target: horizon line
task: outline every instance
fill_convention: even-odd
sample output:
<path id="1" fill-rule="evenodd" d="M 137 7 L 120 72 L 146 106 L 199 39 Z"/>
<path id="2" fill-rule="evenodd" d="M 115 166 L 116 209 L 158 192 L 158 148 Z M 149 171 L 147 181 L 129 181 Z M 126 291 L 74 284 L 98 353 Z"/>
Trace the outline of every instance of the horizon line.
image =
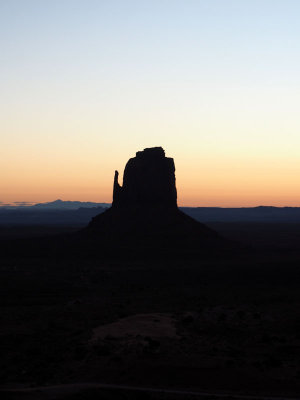
<path id="1" fill-rule="evenodd" d="M 88 200 L 84 201 L 80 200 L 70 200 L 54 199 L 56 200 L 44 201 L 20 201 L 6 202 L 0 201 L 0 208 L 11 207 L 30 207 L 34 206 L 38 204 L 51 204 L 59 201 L 65 203 L 65 202 L 78 203 L 86 203 L 103 204 L 111 205 L 113 202 L 101 201 L 94 201 Z M 225 209 L 236 208 L 257 208 L 261 207 L 284 208 L 300 208 L 300 204 L 295 206 L 285 205 L 281 205 L 263 204 L 259 203 L 256 205 L 247 205 L 233 206 L 213 205 L 215 206 L 209 205 L 190 205 L 178 204 L 178 207 L 191 208 L 221 208 Z"/>

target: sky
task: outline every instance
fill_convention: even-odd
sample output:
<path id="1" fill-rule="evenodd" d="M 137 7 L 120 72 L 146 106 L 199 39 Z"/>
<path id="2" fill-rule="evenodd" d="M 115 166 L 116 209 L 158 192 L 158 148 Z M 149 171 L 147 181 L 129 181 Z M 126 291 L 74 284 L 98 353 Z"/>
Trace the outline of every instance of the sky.
<path id="1" fill-rule="evenodd" d="M 105 202 L 111 202 L 114 171 L 119 169 L 121 177 L 127 160 L 146 147 L 163 146 L 167 156 L 175 158 L 178 205 L 236 207 L 265 205 L 284 206 L 300 206 L 300 0 L 20 0 L 0 0 L 0 201 L 7 203 L 18 201 L 40 202 L 58 199 Z"/>

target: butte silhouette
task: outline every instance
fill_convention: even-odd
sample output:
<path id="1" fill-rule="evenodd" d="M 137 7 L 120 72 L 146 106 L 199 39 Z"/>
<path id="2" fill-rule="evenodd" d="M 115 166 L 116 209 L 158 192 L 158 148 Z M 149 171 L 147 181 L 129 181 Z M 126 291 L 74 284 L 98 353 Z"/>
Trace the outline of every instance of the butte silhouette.
<path id="1" fill-rule="evenodd" d="M 134 158 L 129 159 L 124 170 L 122 187 L 118 181 L 119 171 L 115 171 L 113 190 L 113 202 L 111 208 L 93 218 L 84 232 L 90 236 L 102 238 L 118 244 L 123 243 L 146 248 L 156 247 L 165 248 L 184 248 L 203 249 L 215 247 L 223 247 L 226 241 L 210 228 L 188 216 L 178 209 L 174 159 L 165 156 L 164 148 L 154 147 L 137 152 Z"/>

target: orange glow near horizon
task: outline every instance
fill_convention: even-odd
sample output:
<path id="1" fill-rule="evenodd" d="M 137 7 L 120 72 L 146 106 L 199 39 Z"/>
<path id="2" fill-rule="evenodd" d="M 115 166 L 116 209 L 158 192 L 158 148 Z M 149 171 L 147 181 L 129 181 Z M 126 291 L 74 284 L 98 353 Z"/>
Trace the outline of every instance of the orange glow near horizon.
<path id="1" fill-rule="evenodd" d="M 251 207 L 263 205 L 267 206 L 300 206 L 300 188 L 294 184 L 300 172 L 293 161 L 283 169 L 275 165 L 264 165 L 265 160 L 252 161 L 239 159 L 221 159 L 219 164 L 214 160 L 205 158 L 200 161 L 196 159 L 179 159 L 178 164 L 174 156 L 176 167 L 176 180 L 179 206 L 206 207 Z M 2 203 L 25 202 L 49 202 L 57 199 L 78 201 L 111 202 L 114 170 L 103 158 L 99 164 L 78 162 L 73 165 L 68 161 L 46 168 L 48 162 L 44 163 L 44 168 L 36 169 L 35 162 L 29 163 L 20 170 L 16 165 L 1 176 L 1 199 Z M 120 181 L 122 183 L 122 173 Z"/>

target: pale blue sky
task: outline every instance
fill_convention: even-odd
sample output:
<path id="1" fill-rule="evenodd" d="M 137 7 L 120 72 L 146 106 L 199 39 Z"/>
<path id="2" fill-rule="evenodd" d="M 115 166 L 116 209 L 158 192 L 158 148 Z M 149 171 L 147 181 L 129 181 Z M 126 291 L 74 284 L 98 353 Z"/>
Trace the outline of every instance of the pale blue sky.
<path id="1" fill-rule="evenodd" d="M 300 204 L 299 174 L 300 124 L 299 112 L 300 96 L 300 0 L 238 0 L 159 1 L 21 0 L 0 0 L 0 108 L 1 161 L 0 184 L 1 201 L 52 200 L 56 198 L 108 201 L 111 195 L 111 174 L 115 168 L 122 170 L 128 158 L 144 147 L 162 145 L 175 160 L 177 167 L 177 178 L 182 203 L 203 205 Z"/>

